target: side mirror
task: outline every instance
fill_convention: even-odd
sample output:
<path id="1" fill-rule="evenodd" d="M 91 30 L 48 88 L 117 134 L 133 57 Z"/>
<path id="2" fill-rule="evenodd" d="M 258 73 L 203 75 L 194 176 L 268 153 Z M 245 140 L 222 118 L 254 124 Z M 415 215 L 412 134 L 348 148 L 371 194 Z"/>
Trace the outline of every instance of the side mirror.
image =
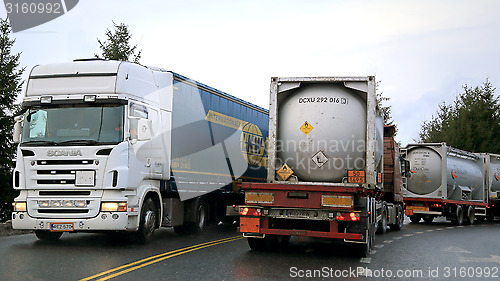
<path id="1" fill-rule="evenodd" d="M 22 125 L 23 116 L 16 116 L 15 118 L 14 116 L 15 124 L 14 123 L 13 139 L 14 143 L 20 143 L 21 139 Z"/>
<path id="2" fill-rule="evenodd" d="M 151 120 L 140 118 L 137 123 L 138 124 L 137 129 L 137 139 L 140 141 L 144 141 L 151 140 L 152 136 L 152 124 Z"/>

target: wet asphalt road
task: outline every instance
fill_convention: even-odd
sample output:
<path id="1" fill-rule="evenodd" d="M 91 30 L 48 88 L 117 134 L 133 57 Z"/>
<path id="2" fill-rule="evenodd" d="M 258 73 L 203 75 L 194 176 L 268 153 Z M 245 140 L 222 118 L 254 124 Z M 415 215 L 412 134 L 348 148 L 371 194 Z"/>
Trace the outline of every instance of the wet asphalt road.
<path id="1" fill-rule="evenodd" d="M 250 250 L 246 242 L 237 231 L 214 226 L 201 235 L 178 236 L 170 228 L 157 231 L 153 240 L 146 245 L 138 245 L 128 241 L 114 241 L 101 234 L 64 234 L 59 241 L 50 243 L 37 240 L 33 234 L 7 237 L 0 237 L 0 280 L 366 280 L 370 279 L 385 280 L 500 280 L 500 223 L 483 222 L 470 226 L 456 227 L 442 220 L 430 224 L 405 224 L 403 231 L 389 231 L 383 235 L 377 235 L 374 249 L 368 258 L 359 258 L 352 254 L 349 247 L 343 243 L 314 239 L 293 238 L 285 248 L 271 252 L 255 252 Z"/>

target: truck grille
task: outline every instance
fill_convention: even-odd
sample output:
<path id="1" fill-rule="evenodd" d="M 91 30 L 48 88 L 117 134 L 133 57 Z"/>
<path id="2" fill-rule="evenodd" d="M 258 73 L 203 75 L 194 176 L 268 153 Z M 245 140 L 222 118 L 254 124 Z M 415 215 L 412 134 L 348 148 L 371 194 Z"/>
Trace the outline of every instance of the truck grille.
<path id="1" fill-rule="evenodd" d="M 63 209 L 59 210 L 53 209 L 40 209 L 39 208 L 38 213 L 43 214 L 86 214 L 90 211 L 89 210 L 83 209 Z"/>
<path id="2" fill-rule="evenodd" d="M 88 196 L 92 193 L 89 191 L 71 191 L 65 190 L 63 191 L 39 191 L 39 196 Z"/>
<path id="3" fill-rule="evenodd" d="M 75 184 L 75 180 L 37 180 L 37 184 L 42 185 L 53 185 L 57 184 L 57 185 L 61 184 L 62 185 L 69 184 L 73 185 Z"/>
<path id="4" fill-rule="evenodd" d="M 38 160 L 37 163 L 39 165 L 89 165 L 94 164 L 94 161 L 92 160 L 84 160 L 78 159 L 80 160 Z"/>
<path id="5" fill-rule="evenodd" d="M 35 161 L 31 163 L 32 168 L 30 172 L 34 175 L 30 180 L 41 188 L 58 188 L 79 187 L 87 187 L 96 186 L 97 182 L 98 165 L 100 164 L 98 160 L 84 159 L 69 159 L 65 160 L 61 159 L 57 159 L 53 160 L 37 160 L 35 166 Z M 90 181 L 78 183 L 77 178 L 78 173 L 87 171 L 94 171 L 94 182 Z"/>

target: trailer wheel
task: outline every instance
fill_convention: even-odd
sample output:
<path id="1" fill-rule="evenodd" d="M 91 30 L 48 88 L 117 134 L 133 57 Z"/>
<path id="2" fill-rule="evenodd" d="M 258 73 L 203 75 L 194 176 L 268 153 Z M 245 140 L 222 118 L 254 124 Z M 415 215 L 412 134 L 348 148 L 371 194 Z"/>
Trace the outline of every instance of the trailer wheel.
<path id="1" fill-rule="evenodd" d="M 423 218 L 425 223 L 430 224 L 433 222 L 434 217 L 432 216 L 424 216 Z"/>
<path id="2" fill-rule="evenodd" d="M 410 219 L 412 223 L 419 223 L 421 218 L 420 216 L 409 216 Z"/>
<path id="3" fill-rule="evenodd" d="M 456 225 L 461 226 L 463 224 L 464 218 L 464 211 L 461 205 L 458 205 L 456 209 L 456 213 L 454 218 L 452 218 L 452 223 L 454 223 Z"/>
<path id="4" fill-rule="evenodd" d="M 369 231 L 369 232 L 366 243 L 360 243 L 352 244 L 353 248 L 354 246 L 355 253 L 359 256 L 363 257 L 367 257 L 370 254 L 372 246 L 374 242 L 374 235 L 372 231 Z"/>
<path id="5" fill-rule="evenodd" d="M 390 226 L 391 228 L 391 230 L 400 230 L 403 228 L 404 220 L 404 213 L 403 209 L 399 204 L 397 207 L 397 212 L 396 223 Z"/>
<path id="6" fill-rule="evenodd" d="M 384 206 L 382 210 L 381 219 L 378 224 L 377 231 L 378 234 L 385 234 L 387 230 L 387 210 L 385 206 Z"/>
<path id="7" fill-rule="evenodd" d="M 267 249 L 271 246 L 271 242 L 269 238 L 269 236 L 267 236 L 263 238 L 256 238 L 248 237 L 247 240 L 250 248 L 255 251 L 263 251 Z"/>
<path id="8" fill-rule="evenodd" d="M 290 240 L 291 236 L 287 235 L 267 235 L 263 238 L 256 238 L 248 237 L 247 240 L 249 245 L 252 250 L 257 251 L 278 250 L 286 246 Z"/>
<path id="9" fill-rule="evenodd" d="M 36 237 L 41 240 L 48 241 L 57 241 L 63 234 L 63 232 L 52 232 L 48 231 L 36 230 L 35 233 Z"/>
<path id="10" fill-rule="evenodd" d="M 469 206 L 468 208 L 466 220 L 466 223 L 470 225 L 474 224 L 475 216 L 475 211 L 473 206 Z"/>
<path id="11" fill-rule="evenodd" d="M 144 203 L 141 212 L 140 222 L 139 229 L 137 232 L 137 239 L 139 243 L 144 243 L 148 241 L 152 236 L 157 226 L 157 220 L 158 208 L 150 197 Z"/>

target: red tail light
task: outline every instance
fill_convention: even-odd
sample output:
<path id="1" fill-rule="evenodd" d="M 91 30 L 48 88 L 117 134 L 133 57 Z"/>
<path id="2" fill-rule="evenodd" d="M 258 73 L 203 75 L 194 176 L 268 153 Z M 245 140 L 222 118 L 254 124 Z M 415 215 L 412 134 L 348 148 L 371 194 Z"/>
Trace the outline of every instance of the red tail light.
<path id="1" fill-rule="evenodd" d="M 256 208 L 255 208 L 243 207 L 245 208 L 240 208 L 240 212 L 239 212 L 241 216 L 260 216 L 261 214 L 261 210 Z"/>
<path id="2" fill-rule="evenodd" d="M 336 216 L 336 219 L 340 221 L 359 221 L 360 219 L 360 214 L 358 213 L 352 212 L 348 213 L 344 213 L 339 212 Z"/>

